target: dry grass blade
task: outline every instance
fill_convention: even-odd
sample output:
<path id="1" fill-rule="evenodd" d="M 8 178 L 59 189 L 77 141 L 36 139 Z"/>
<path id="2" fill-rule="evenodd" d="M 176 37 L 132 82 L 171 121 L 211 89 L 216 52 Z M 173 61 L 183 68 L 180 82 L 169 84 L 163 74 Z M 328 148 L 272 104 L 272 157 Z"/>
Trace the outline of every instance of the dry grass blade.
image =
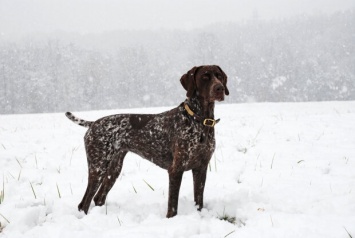
<path id="1" fill-rule="evenodd" d="M 121 227 L 122 224 L 118 216 L 116 216 L 118 221 Z"/>
<path id="2" fill-rule="evenodd" d="M 273 168 L 273 164 L 276 153 L 274 153 L 272 160 L 271 167 L 270 166 L 271 170 Z"/>
<path id="3" fill-rule="evenodd" d="M 137 191 L 133 184 L 132 185 L 132 186 L 134 190 L 134 191 L 137 195 Z"/>
<path id="4" fill-rule="evenodd" d="M 38 169 L 38 165 L 37 156 L 35 153 L 35 157 L 36 169 Z"/>
<path id="5" fill-rule="evenodd" d="M 4 177 L 4 173 L 3 176 L 3 183 L 2 190 L 0 192 L 0 204 L 2 204 L 4 200 L 5 194 L 5 187 L 4 183 L 5 185 L 4 179 L 5 181 Z"/>
<path id="6" fill-rule="evenodd" d="M 35 191 L 31 182 L 29 182 L 34 196 L 35 198 L 36 200 L 37 198 Z"/>
<path id="7" fill-rule="evenodd" d="M 58 184 L 56 184 L 58 195 L 60 199 L 61 197 L 61 195 Z"/>
<path id="8" fill-rule="evenodd" d="M 21 164 L 17 158 L 16 159 L 16 160 L 18 163 L 21 169 L 23 168 Z"/>
<path id="9" fill-rule="evenodd" d="M 4 192 L 2 191 L 0 191 L 0 205 L 3 203 L 4 199 Z"/>
<path id="10" fill-rule="evenodd" d="M 153 191 L 155 191 L 153 187 L 147 182 L 143 179 L 143 181 L 148 185 L 146 186 L 150 186 L 148 187 Z"/>
<path id="11" fill-rule="evenodd" d="M 346 231 L 350 238 L 352 238 L 351 234 L 350 234 L 346 228 L 344 226 L 345 231 Z"/>
<path id="12" fill-rule="evenodd" d="M 10 221 L 4 216 L 0 213 L 0 216 L 3 217 L 3 218 L 6 222 L 10 224 Z"/>
<path id="13" fill-rule="evenodd" d="M 18 176 L 17 180 L 19 181 L 21 176 L 22 169 L 21 169 Z"/>
<path id="14" fill-rule="evenodd" d="M 236 230 L 232 231 L 226 235 L 225 234 L 224 238 L 230 235 L 235 232 L 235 231 Z"/>

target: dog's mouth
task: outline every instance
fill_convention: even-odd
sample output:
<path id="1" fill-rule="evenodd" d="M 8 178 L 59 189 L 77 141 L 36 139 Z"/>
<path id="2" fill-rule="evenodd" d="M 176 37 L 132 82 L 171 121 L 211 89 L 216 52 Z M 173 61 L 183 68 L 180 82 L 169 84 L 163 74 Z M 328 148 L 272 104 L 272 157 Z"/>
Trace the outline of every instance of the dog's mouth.
<path id="1" fill-rule="evenodd" d="M 211 96 L 213 97 L 210 98 L 212 102 L 215 101 L 220 101 L 218 102 L 224 101 L 224 93 L 217 93 Z"/>
<path id="2" fill-rule="evenodd" d="M 223 85 L 220 83 L 218 83 L 216 84 L 211 87 L 210 96 L 211 96 L 210 98 L 214 101 L 224 101 L 225 89 Z"/>

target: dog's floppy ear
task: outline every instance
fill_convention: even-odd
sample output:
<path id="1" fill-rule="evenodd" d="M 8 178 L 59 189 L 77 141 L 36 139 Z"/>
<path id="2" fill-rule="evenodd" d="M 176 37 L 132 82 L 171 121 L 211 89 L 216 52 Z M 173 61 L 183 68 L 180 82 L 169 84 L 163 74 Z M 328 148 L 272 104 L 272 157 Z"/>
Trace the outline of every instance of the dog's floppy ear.
<path id="1" fill-rule="evenodd" d="M 196 87 L 195 74 L 198 68 L 199 67 L 194 67 L 185 74 L 181 77 L 180 81 L 182 85 L 187 92 L 186 96 L 189 98 L 191 98 L 194 94 L 196 90 Z"/>
<path id="2" fill-rule="evenodd" d="M 225 89 L 225 95 L 229 95 L 229 91 L 227 87 L 227 76 L 222 69 L 218 66 L 217 66 L 220 71 L 221 71 L 223 78 L 223 79 L 222 83 Z"/>

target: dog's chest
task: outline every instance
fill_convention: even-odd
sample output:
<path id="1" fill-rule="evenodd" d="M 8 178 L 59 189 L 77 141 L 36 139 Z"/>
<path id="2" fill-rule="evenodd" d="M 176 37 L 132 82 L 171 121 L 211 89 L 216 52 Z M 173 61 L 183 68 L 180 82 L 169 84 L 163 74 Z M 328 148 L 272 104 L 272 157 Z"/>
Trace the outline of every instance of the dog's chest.
<path id="1" fill-rule="evenodd" d="M 202 128 L 192 126 L 194 127 L 188 127 L 181 131 L 177 133 L 179 140 L 176 140 L 174 147 L 175 153 L 174 158 L 175 166 L 181 167 L 184 171 L 189 170 L 203 165 L 207 165 L 214 151 L 215 147 L 215 143 L 214 132 L 212 128 L 207 135 Z"/>

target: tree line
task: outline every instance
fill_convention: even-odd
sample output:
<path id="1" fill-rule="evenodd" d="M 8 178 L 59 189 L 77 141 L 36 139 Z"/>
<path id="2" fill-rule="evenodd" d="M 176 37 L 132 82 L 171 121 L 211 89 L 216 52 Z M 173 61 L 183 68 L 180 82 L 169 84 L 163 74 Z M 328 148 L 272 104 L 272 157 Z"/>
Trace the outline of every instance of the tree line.
<path id="1" fill-rule="evenodd" d="M 185 99 L 185 93 L 179 82 L 180 77 L 195 65 L 210 64 L 220 65 L 227 75 L 230 92 L 229 102 L 286 102 L 337 100 L 355 100 L 355 15 L 353 10 L 329 14 L 323 14 L 268 21 L 254 19 L 239 23 L 221 23 L 198 29 L 186 30 L 134 31 L 123 30 L 98 34 L 34 37 L 30 36 L 16 41 L 0 41 L 0 114 L 24 113 L 59 112 L 70 110 L 79 111 L 139 107 L 168 106 L 175 105 Z"/>

